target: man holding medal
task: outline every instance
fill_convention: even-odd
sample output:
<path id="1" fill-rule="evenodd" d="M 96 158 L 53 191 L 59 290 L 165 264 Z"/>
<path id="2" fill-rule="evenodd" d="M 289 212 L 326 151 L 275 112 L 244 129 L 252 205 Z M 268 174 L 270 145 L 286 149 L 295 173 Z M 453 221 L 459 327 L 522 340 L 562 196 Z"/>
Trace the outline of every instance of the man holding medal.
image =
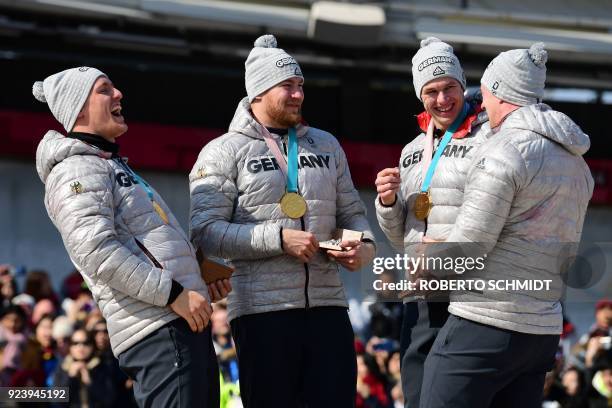
<path id="1" fill-rule="evenodd" d="M 421 41 L 421 47 L 412 59 L 412 72 L 415 92 L 426 110 L 416 117 L 422 133 L 405 146 L 401 154 L 398 168 L 387 168 L 378 173 L 376 184 L 378 195 L 375 203 L 379 224 L 393 246 L 415 257 L 414 251 L 425 236 L 440 240 L 445 239 L 452 228 L 463 199 L 463 191 L 467 170 L 476 150 L 486 139 L 490 131 L 486 115 L 481 109 L 477 100 L 465 100 L 465 76 L 452 47 L 436 38 L 431 37 Z M 418 407 L 425 360 L 438 332 L 448 317 L 446 300 L 428 301 L 411 297 L 404 299 L 404 316 L 401 335 L 402 360 L 401 367 L 402 386 L 407 407 Z M 414 280 L 412 275 L 407 271 L 408 279 Z"/>
<path id="2" fill-rule="evenodd" d="M 190 175 L 192 242 L 207 256 L 217 256 L 230 260 L 236 269 L 231 279 L 233 291 L 228 298 L 228 314 L 238 354 L 241 395 L 245 408 L 289 408 L 302 406 L 340 408 L 354 406 L 356 379 L 356 359 L 353 342 L 354 336 L 347 312 L 347 303 L 339 274 L 338 264 L 354 271 L 368 264 L 376 254 L 373 239 L 365 214 L 365 208 L 352 182 L 345 154 L 336 139 L 329 133 L 306 125 L 302 122 L 301 107 L 304 97 L 302 71 L 297 61 L 278 46 L 273 35 L 265 35 L 257 39 L 245 63 L 245 83 L 248 96 L 240 101 L 228 132 L 204 146 Z M 365 233 L 362 241 L 342 242 L 343 251 L 322 251 L 318 242 L 329 240 L 339 227 Z"/>
<path id="3" fill-rule="evenodd" d="M 569 117 L 541 102 L 545 89 L 547 53 L 543 43 L 535 43 L 528 49 L 518 49 L 502 52 L 490 62 L 481 79 L 482 104 L 489 116 L 492 135 L 480 146 L 467 174 L 464 201 L 446 241 L 457 248 L 473 248 L 465 254 L 479 256 L 487 254 L 483 269 L 470 272 L 468 279 L 489 282 L 506 280 L 521 284 L 545 279 L 550 283 L 545 290 L 506 289 L 450 292 L 450 316 L 438 336 L 427 358 L 422 387 L 421 408 L 455 407 L 460 408 L 518 407 L 525 408 L 541 407 L 545 375 L 554 366 L 563 324 L 561 298 L 565 293 L 563 277 L 576 254 L 594 182 L 583 156 L 590 148 L 590 139 Z M 444 257 L 444 250 L 431 249 Z"/>
<path id="4" fill-rule="evenodd" d="M 38 146 L 36 157 L 37 172 L 45 185 L 45 205 L 50 218 L 59 231 L 71 259 L 83 277 L 106 320 L 113 353 L 118 357 L 120 366 L 134 381 L 134 395 L 139 406 L 164 407 L 185 407 L 200 406 L 214 408 L 219 406 L 218 367 L 208 324 L 211 313 L 209 299 L 224 296 L 231 288 L 228 281 L 212 283 L 208 290 L 201 277 L 195 251 L 181 227 L 163 200 L 150 185 L 133 171 L 119 154 L 119 146 L 115 140 L 128 130 L 121 112 L 122 94 L 104 73 L 95 68 L 80 67 L 62 71 L 34 84 L 33 93 L 37 100 L 47 103 L 54 116 L 65 128 L 67 136 L 50 129 Z"/>

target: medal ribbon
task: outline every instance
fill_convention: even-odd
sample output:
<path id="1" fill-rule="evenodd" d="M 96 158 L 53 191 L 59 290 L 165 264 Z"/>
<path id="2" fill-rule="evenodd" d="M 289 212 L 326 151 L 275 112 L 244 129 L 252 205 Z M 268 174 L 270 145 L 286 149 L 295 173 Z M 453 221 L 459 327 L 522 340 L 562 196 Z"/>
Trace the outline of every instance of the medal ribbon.
<path id="1" fill-rule="evenodd" d="M 129 173 L 146 192 L 152 204 L 153 208 L 163 221 L 167 224 L 169 223 L 168 216 L 158 203 L 154 199 L 154 195 L 152 190 L 148 183 L 137 174 L 119 157 L 119 162 L 124 169 Z"/>
<path id="2" fill-rule="evenodd" d="M 276 160 L 281 170 L 287 178 L 287 191 L 298 193 L 298 147 L 296 130 L 292 127 L 288 129 L 288 138 L 287 161 L 284 157 L 281 152 L 277 143 L 267 129 L 262 124 L 264 139 L 269 148 Z"/>
<path id="3" fill-rule="evenodd" d="M 467 115 L 470 106 L 466 103 L 464 103 L 463 108 L 459 115 L 447 130 L 444 135 L 429 166 L 421 188 L 421 193 L 426 193 L 429 189 L 433 176 L 439 160 L 444 150 L 452 138 L 453 135 L 457 129 L 461 124 Z"/>
<path id="4" fill-rule="evenodd" d="M 119 159 L 119 162 L 124 169 L 134 177 L 140 186 L 144 189 L 148 196 L 151 201 L 154 201 L 154 195 L 152 190 L 148 183 L 138 175 L 121 159 Z"/>
<path id="5" fill-rule="evenodd" d="M 425 180 L 428 169 L 432 160 L 434 139 L 434 130 L 435 126 L 433 120 L 430 120 L 426 134 L 425 141 L 423 157 L 422 166 L 422 171 L 421 175 L 423 180 Z"/>
<path id="6" fill-rule="evenodd" d="M 287 158 L 288 162 L 287 185 L 287 191 L 289 192 L 298 193 L 298 148 L 297 137 L 295 129 L 292 127 L 289 128 L 288 145 L 288 153 Z"/>

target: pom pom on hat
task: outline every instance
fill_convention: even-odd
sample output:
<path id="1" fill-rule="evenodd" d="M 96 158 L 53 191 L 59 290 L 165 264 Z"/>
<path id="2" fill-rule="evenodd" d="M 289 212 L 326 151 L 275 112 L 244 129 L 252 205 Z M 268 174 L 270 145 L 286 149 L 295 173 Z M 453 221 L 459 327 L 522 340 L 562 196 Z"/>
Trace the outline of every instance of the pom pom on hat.
<path id="1" fill-rule="evenodd" d="M 37 81 L 33 84 L 32 91 L 32 92 L 34 96 L 37 100 L 41 102 L 46 103 L 47 101 L 44 94 L 43 83 L 42 81 Z"/>
<path id="2" fill-rule="evenodd" d="M 541 68 L 545 66 L 548 58 L 548 54 L 545 48 L 545 43 L 539 42 L 534 44 L 529 48 L 528 52 L 530 57 L 535 65 Z"/>
<path id="3" fill-rule="evenodd" d="M 268 34 L 264 35 L 263 35 L 256 39 L 257 40 L 253 43 L 255 47 L 268 48 L 277 48 L 277 41 L 274 35 Z"/>
<path id="4" fill-rule="evenodd" d="M 441 40 L 436 37 L 429 37 L 422 40 L 421 40 L 420 44 L 420 48 L 426 47 L 427 46 L 433 43 L 439 42 L 443 42 Z"/>

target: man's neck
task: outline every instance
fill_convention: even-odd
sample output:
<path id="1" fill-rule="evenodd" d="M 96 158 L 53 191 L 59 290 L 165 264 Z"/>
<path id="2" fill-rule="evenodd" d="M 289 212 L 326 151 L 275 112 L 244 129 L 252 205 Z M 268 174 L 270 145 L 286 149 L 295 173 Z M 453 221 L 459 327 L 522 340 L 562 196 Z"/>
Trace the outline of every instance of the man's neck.
<path id="1" fill-rule="evenodd" d="M 79 133 L 83 133 L 95 135 L 101 137 L 109 142 L 114 143 L 116 143 L 116 139 L 113 137 L 103 135 L 98 133 L 93 129 L 92 129 L 87 126 L 83 126 L 75 125 L 72 131 L 73 132 Z"/>
<path id="2" fill-rule="evenodd" d="M 284 136 L 288 134 L 288 128 L 275 128 L 266 126 L 266 129 L 271 133 L 276 134 L 280 136 Z"/>
<path id="3" fill-rule="evenodd" d="M 505 105 L 501 105 L 503 106 L 499 113 L 501 117 L 498 122 L 498 123 L 495 124 L 494 129 L 499 129 L 499 128 L 504 122 L 512 113 L 520 108 L 520 106 L 509 104 Z"/>
<path id="4" fill-rule="evenodd" d="M 282 129 L 288 128 L 279 123 L 273 118 L 269 115 L 267 113 L 261 102 L 257 102 L 259 103 L 251 104 L 251 111 L 253 116 L 259 123 L 267 128 Z"/>
<path id="5" fill-rule="evenodd" d="M 77 139 L 94 146 L 106 152 L 117 154 L 119 153 L 119 145 L 113 142 L 111 142 L 100 136 L 95 134 L 82 132 L 78 132 L 72 131 L 67 134 L 67 137 Z"/>

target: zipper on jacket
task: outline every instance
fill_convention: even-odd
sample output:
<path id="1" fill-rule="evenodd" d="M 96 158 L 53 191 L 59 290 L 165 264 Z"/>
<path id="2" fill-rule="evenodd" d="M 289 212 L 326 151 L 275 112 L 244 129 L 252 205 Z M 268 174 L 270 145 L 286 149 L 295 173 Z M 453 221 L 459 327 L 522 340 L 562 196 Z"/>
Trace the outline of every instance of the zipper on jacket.
<path id="1" fill-rule="evenodd" d="M 183 232 L 178 230 L 173 224 L 169 222 L 166 225 L 175 230 L 179 235 L 187 244 L 193 257 L 195 258 L 195 251 L 192 247 L 191 242 L 183 236 L 184 234 Z M 134 173 L 127 165 L 123 160 L 123 158 L 117 155 L 115 159 L 124 170 L 131 175 Z M 143 244 L 136 240 L 138 245 L 149 257 L 157 267 L 162 268 L 158 261 L 154 259 L 150 253 Z"/>
<path id="2" fill-rule="evenodd" d="M 157 261 L 157 260 L 150 252 L 138 239 L 134 238 L 135 241 L 139 247 L 151 261 L 153 265 L 161 269 L 163 269 L 162 265 Z"/>
<path id="3" fill-rule="evenodd" d="M 309 268 L 307 263 L 304 263 L 305 275 L 305 284 L 304 288 L 305 304 L 305 309 L 309 309 L 310 306 L 309 301 L 308 289 L 309 283 Z M 288 136 L 282 136 L 280 138 L 286 160 L 288 156 L 287 147 L 285 142 L 288 138 Z M 300 216 L 301 230 L 305 232 L 305 221 L 303 216 L 301 218 Z"/>
<path id="4" fill-rule="evenodd" d="M 304 289 L 305 301 L 305 309 L 308 309 L 310 305 L 309 304 L 308 285 L 309 287 L 309 271 L 308 264 L 304 262 L 305 274 L 305 285 Z M 303 217 L 300 217 L 302 231 L 305 231 L 305 222 Z"/>

